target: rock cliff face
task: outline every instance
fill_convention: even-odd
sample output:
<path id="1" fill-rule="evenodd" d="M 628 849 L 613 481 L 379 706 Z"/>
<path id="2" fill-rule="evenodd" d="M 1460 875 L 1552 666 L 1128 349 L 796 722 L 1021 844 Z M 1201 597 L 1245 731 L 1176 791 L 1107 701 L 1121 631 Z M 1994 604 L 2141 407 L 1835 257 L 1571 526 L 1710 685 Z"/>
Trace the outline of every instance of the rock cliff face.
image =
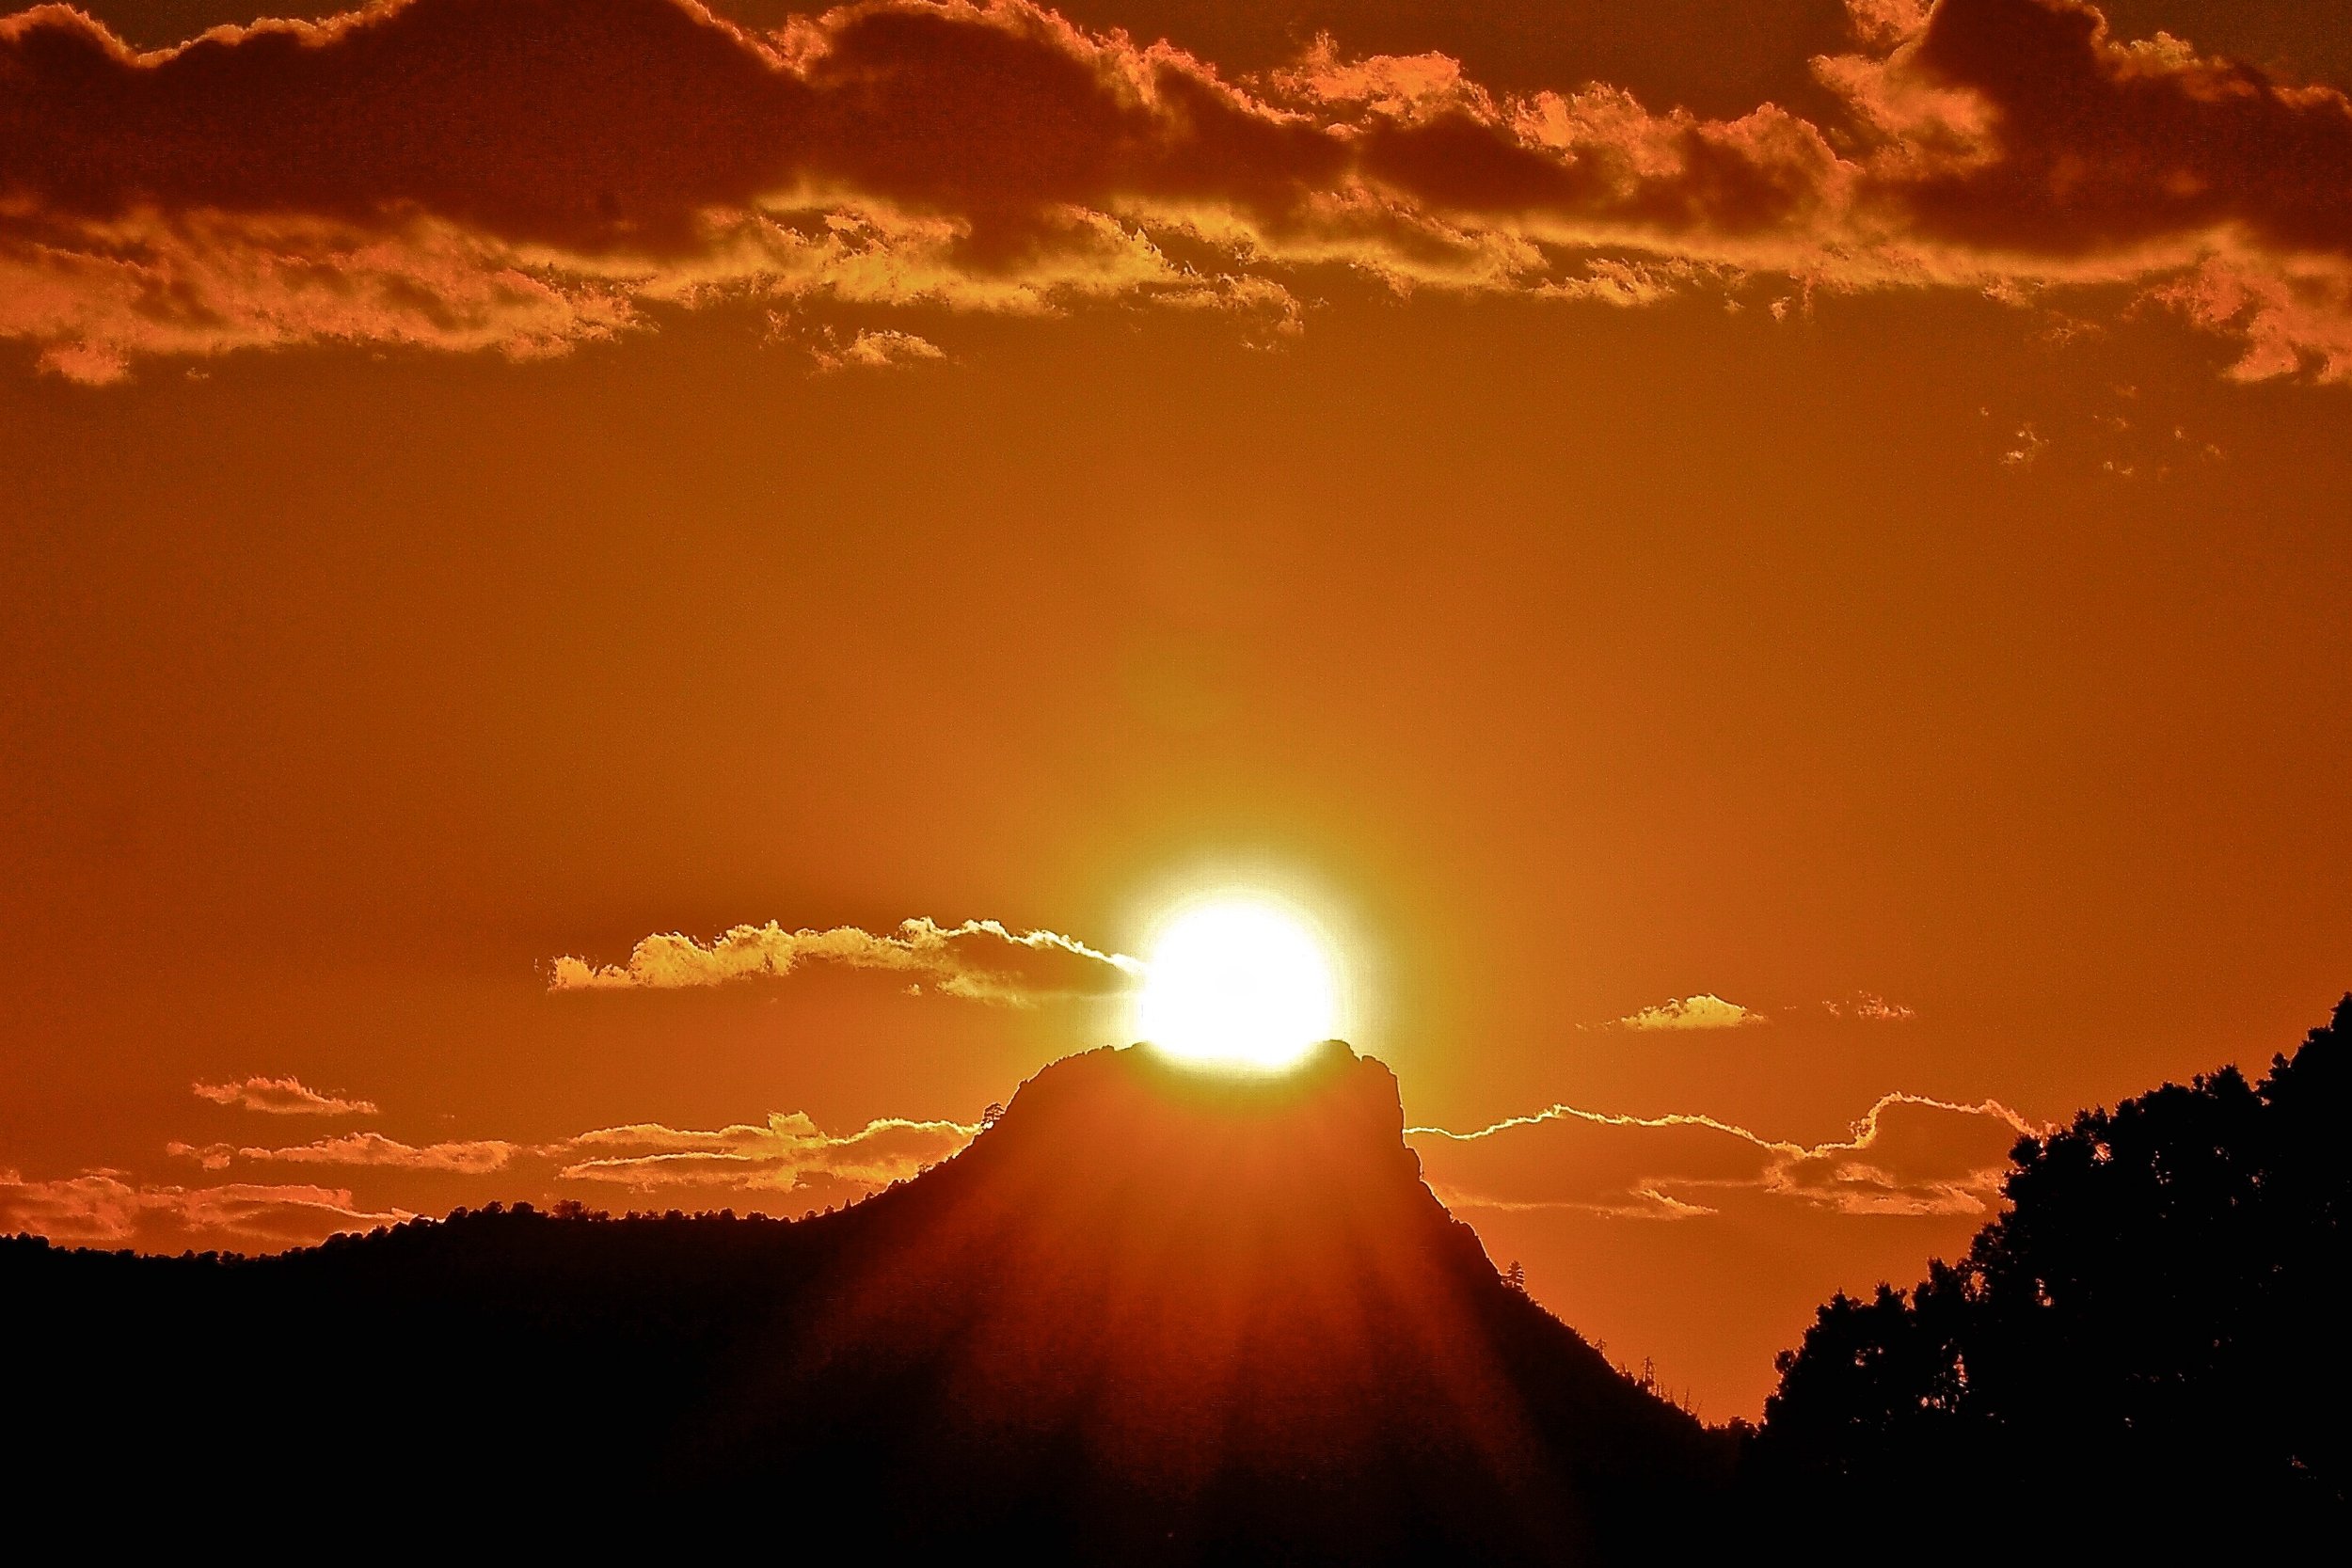
<path id="1" fill-rule="evenodd" d="M 1630 1385 L 1579 1338 L 1499 1279 L 1477 1241 L 1422 1184 L 1388 1069 L 1332 1041 L 1295 1072 L 1263 1078 L 1204 1075 L 1140 1048 L 1089 1052 L 1044 1069 L 967 1150 L 914 1180 L 839 1213 L 802 1222 L 562 1219 L 508 1211 L 237 1265 L 94 1257 L 17 1246 L 3 1263 L 10 1330 L 62 1349 L 18 1430 L 156 1427 L 201 1409 L 213 1437 L 180 1481 L 197 1494 L 257 1471 L 318 1485 L 322 1469 L 405 1489 L 477 1470 L 541 1485 L 591 1474 L 626 1478 L 603 1503 L 746 1512 L 794 1527 L 898 1542 L 1000 1539 L 1049 1557 L 1111 1560 L 1392 1560 L 1440 1550 L 1518 1561 L 1615 1557 L 1667 1519 L 1685 1526 L 1712 1496 L 1722 1448 L 1692 1420 Z"/>
<path id="2" fill-rule="evenodd" d="M 1129 1553 L 1225 1556 L 1253 1543 L 1273 1554 L 1365 1558 L 1443 1544 L 1509 1557 L 1575 1555 L 1642 1497 L 1661 1497 L 1705 1466 L 1697 1426 L 1630 1386 L 1577 1337 L 1501 1281 L 1471 1229 L 1450 1216 L 1421 1180 L 1391 1072 L 1332 1041 L 1295 1072 L 1270 1078 L 1204 1075 L 1140 1048 L 1092 1053 L 1054 1064 L 1023 1088 L 1000 1121 L 957 1159 L 850 1216 L 867 1230 L 827 1274 L 822 1307 L 794 1325 L 792 1360 L 777 1392 L 882 1376 L 893 1408 L 923 1413 L 912 1447 L 895 1450 L 914 1471 L 972 1477 L 984 1513 L 1016 1497 L 1023 1512 Z"/>

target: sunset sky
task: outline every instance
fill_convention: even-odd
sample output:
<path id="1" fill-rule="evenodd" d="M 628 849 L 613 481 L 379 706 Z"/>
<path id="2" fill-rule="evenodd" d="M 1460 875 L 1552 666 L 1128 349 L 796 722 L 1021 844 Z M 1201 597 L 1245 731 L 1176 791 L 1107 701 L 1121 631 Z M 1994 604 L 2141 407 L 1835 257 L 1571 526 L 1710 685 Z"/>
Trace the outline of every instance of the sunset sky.
<path id="1" fill-rule="evenodd" d="M 248 26 L 255 0 L 94 0 L 0 20 L 0 1227 L 102 1245 L 258 1249 L 494 1198 L 803 1213 L 918 1170 L 1048 1060 L 1132 1037 L 1140 958 L 1168 911 L 1215 888 L 1259 888 L 1310 915 L 1339 959 L 1346 1037 L 1395 1069 L 1431 1184 L 1565 1320 L 1720 1418 L 1755 1413 L 1816 1304 L 1964 1246 L 2017 1133 L 2162 1080 L 2290 1048 L 2352 982 L 2352 3 L 2328 0 L 1126 0 L 795 9 L 770 0 L 423 0 Z"/>

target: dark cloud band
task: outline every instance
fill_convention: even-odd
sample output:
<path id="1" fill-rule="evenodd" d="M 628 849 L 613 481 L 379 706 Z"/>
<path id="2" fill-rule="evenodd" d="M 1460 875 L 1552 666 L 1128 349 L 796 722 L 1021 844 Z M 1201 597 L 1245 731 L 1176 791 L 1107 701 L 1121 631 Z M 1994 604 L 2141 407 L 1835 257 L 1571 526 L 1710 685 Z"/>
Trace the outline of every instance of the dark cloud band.
<path id="1" fill-rule="evenodd" d="M 142 356 L 341 341 L 541 354 L 644 325 L 648 306 L 750 298 L 1038 313 L 1105 298 L 1216 307 L 1287 329 L 1300 276 L 1338 266 L 1394 287 L 1541 293 L 1627 302 L 1759 275 L 1817 288 L 2134 286 L 2249 345 L 2241 374 L 2352 375 L 2352 107 L 2332 88 L 2289 85 L 2172 43 L 2119 43 L 2081 0 L 1945 0 L 1931 10 L 1860 6 L 1855 52 L 1814 63 L 1843 112 L 1824 124 L 1767 105 L 1733 120 L 1650 111 L 1616 88 L 1493 93 L 1441 55 L 1343 59 L 1328 49 L 1243 83 L 1174 48 L 1089 33 L 1034 5 L 874 0 L 755 34 L 684 0 L 407 0 L 314 24 L 264 22 L 141 55 L 75 10 L 44 6 L 0 24 L 0 331 L 33 343 L 52 370 L 103 381 Z"/>

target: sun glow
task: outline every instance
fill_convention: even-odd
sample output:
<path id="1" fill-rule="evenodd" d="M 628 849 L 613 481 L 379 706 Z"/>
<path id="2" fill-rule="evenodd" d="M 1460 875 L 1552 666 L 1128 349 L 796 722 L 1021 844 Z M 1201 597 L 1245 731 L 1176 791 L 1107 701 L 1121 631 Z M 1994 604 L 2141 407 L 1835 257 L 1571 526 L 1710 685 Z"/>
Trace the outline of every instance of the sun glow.
<path id="1" fill-rule="evenodd" d="M 1335 1035 L 1339 1024 L 1338 984 L 1330 955 L 1311 922 L 1279 902 L 1260 895 L 1226 895 L 1194 903 L 1177 911 L 1160 932 L 1152 951 L 1138 1009 L 1139 1034 L 1158 1050 L 1192 1064 L 1276 1072 L 1298 1063 L 1315 1044 Z"/>

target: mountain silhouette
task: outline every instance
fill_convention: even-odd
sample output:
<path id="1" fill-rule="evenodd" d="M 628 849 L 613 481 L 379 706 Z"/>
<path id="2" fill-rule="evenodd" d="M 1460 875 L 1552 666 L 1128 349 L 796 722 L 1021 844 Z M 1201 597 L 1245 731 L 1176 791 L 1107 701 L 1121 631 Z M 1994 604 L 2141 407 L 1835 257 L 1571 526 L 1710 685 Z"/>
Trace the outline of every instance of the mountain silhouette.
<path id="1" fill-rule="evenodd" d="M 7 1474 L 51 1506 L 92 1506 L 123 1493 L 123 1453 L 137 1454 L 136 1507 L 157 1525 L 242 1509 L 262 1486 L 282 1514 L 358 1495 L 395 1498 L 410 1523 L 488 1507 L 517 1527 L 594 1529 L 725 1517 L 893 1547 L 999 1540 L 1059 1560 L 1383 1561 L 1439 1554 L 1517 1562 L 1625 1557 L 1663 1521 L 1708 1517 L 1730 1472 L 1730 1440 L 1654 1397 L 1500 1276 L 1475 1237 L 1422 1184 L 1391 1072 L 1330 1041 L 1291 1074 L 1202 1074 L 1141 1047 L 1090 1052 L 1045 1068 L 961 1155 L 850 1209 L 792 1223 L 723 1215 L 616 1218 L 492 1207 L 269 1259 L 147 1258 L 0 1243 L 0 1324 L 13 1347 L 33 1347 L 11 1402 Z"/>

